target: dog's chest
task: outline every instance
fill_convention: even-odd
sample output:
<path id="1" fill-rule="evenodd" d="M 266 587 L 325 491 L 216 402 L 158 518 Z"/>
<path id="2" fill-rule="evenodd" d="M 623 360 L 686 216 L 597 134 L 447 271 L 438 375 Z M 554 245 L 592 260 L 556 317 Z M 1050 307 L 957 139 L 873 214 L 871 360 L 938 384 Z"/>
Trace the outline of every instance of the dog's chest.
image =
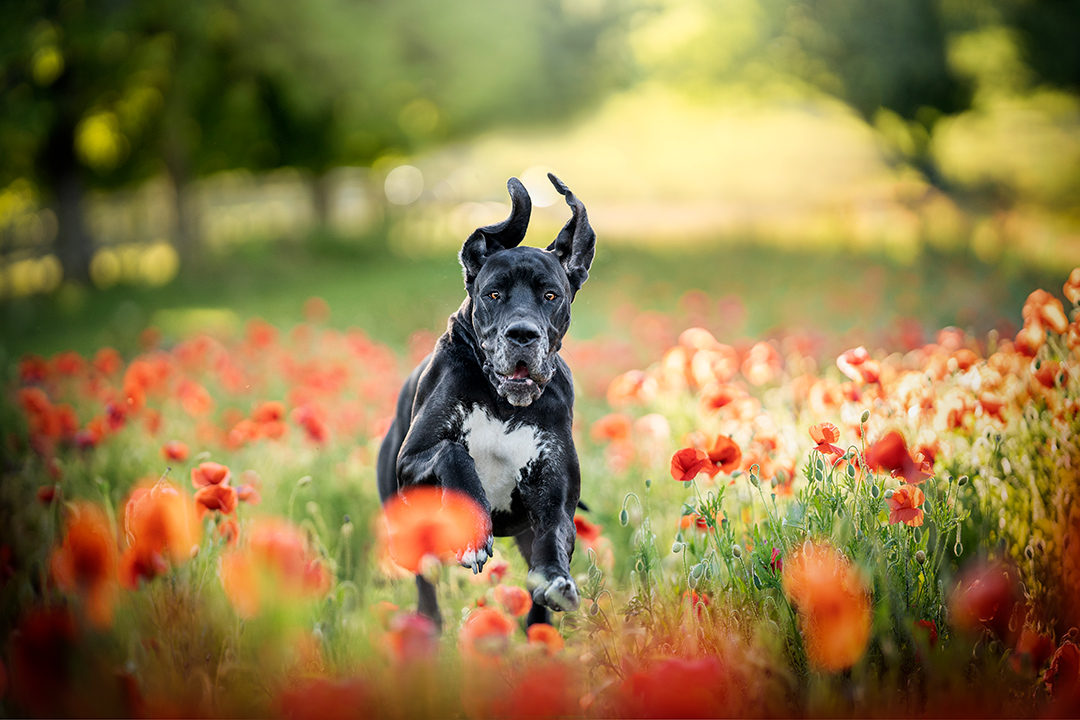
<path id="1" fill-rule="evenodd" d="M 482 408 L 474 405 L 470 408 L 463 408 L 462 441 L 473 460 L 478 475 L 492 510 L 510 511 L 512 493 L 521 477 L 522 471 L 539 458 L 543 449 L 543 440 L 541 432 L 532 426 L 522 425 L 512 429 L 508 424 L 490 415 Z"/>

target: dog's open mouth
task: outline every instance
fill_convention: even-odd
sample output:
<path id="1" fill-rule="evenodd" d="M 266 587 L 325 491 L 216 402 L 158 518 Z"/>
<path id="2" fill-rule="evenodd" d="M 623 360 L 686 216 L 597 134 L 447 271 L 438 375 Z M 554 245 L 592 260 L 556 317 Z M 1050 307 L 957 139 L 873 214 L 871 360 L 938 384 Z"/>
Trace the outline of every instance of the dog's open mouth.
<path id="1" fill-rule="evenodd" d="M 505 375 L 499 374 L 500 378 L 505 382 L 518 382 L 526 385 L 534 383 L 530 376 L 530 372 L 527 366 L 524 362 L 518 362 L 513 373 L 509 375 Z"/>

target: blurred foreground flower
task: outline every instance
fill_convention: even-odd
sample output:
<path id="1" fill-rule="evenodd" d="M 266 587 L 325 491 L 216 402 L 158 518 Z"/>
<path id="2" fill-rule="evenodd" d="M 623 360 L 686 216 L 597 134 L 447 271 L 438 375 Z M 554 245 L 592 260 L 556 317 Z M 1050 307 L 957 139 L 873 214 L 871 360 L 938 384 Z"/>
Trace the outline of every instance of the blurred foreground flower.
<path id="1" fill-rule="evenodd" d="M 117 574 L 117 544 L 112 527 L 105 513 L 99 506 L 86 502 L 78 502 L 72 505 L 68 515 L 66 531 L 62 545 L 53 552 L 51 559 L 52 574 L 58 585 L 64 591 L 82 595 L 88 619 L 97 627 L 106 628 L 112 625 L 114 606 L 118 595 Z"/>
<path id="2" fill-rule="evenodd" d="M 12 697 L 19 708 L 35 716 L 58 716 L 71 713 L 69 693 L 72 685 L 73 659 L 77 637 L 77 626 L 69 610 L 60 606 L 31 609 L 11 635 L 10 642 L 11 683 Z"/>
<path id="3" fill-rule="evenodd" d="M 543 646 L 547 654 L 551 655 L 556 653 L 563 649 L 564 645 L 564 641 L 558 630 L 552 625 L 545 623 L 536 623 L 528 627 L 527 633 L 528 639 L 530 644 L 537 644 Z"/>
<path id="4" fill-rule="evenodd" d="M 269 604 L 301 602 L 319 598 L 329 590 L 332 578 L 321 558 L 312 551 L 302 531 L 286 521 L 278 518 L 265 518 L 253 522 L 246 532 L 246 541 L 241 547 L 227 551 L 221 558 L 220 574 L 225 593 L 237 612 L 246 617 L 254 616 Z"/>
<path id="5" fill-rule="evenodd" d="M 346 678 L 338 680 L 320 677 L 315 677 L 303 680 L 291 687 L 282 690 L 278 696 L 278 705 L 281 716 L 293 720 L 346 720 L 351 718 L 375 716 L 376 706 L 372 691 L 363 680 L 356 678 Z"/>
<path id="6" fill-rule="evenodd" d="M 482 509 L 470 498 L 462 493 L 430 486 L 422 486 L 407 489 L 388 500 L 382 508 L 385 522 L 387 550 L 394 563 L 414 573 L 420 572 L 423 557 L 430 555 L 443 560 L 452 558 L 469 546 L 476 548 L 487 538 L 490 521 Z"/>
<path id="7" fill-rule="evenodd" d="M 124 513 L 124 526 L 128 547 L 121 557 L 118 571 L 121 584 L 126 588 L 135 589 L 140 579 L 148 581 L 167 571 L 170 563 L 175 564 L 187 561 L 197 549 L 201 532 L 190 498 L 168 482 L 158 481 L 139 485 L 133 490 L 126 503 Z"/>
<path id="8" fill-rule="evenodd" d="M 399 663 L 409 663 L 433 658 L 438 648 L 438 629 L 433 621 L 416 613 L 402 613 L 395 616 L 391 622 L 389 630 L 384 637 L 385 646 L 392 659 Z"/>
<path id="9" fill-rule="evenodd" d="M 459 642 L 462 653 L 465 657 L 473 660 L 488 661 L 498 658 L 508 649 L 511 636 L 517 625 L 502 612 L 496 609 L 484 607 L 473 611 L 463 625 L 459 635 Z"/>
<path id="10" fill-rule="evenodd" d="M 831 672 L 841 671 L 854 665 L 864 654 L 871 633 L 871 607 L 869 593 L 865 583 L 846 558 L 830 546 L 818 544 L 800 550 L 785 562 L 782 574 L 782 584 L 785 594 L 798 612 L 807 656 L 811 663 L 820 669 Z"/>
<path id="11" fill-rule="evenodd" d="M 957 584 L 950 596 L 949 607 L 952 624 L 961 630 L 973 631 L 981 627 L 989 628 L 1010 645 L 1019 624 L 1014 622 L 1014 615 L 1022 621 L 1024 611 L 1012 569 L 1001 563 L 990 563 L 981 562 L 966 569 L 960 576 Z"/>
<path id="12" fill-rule="evenodd" d="M 701 718 L 740 715 L 739 709 L 730 696 L 728 677 L 720 660 L 712 655 L 697 659 L 669 658 L 655 662 L 649 666 L 630 675 L 622 684 L 620 714 L 626 717 L 641 718 Z"/>

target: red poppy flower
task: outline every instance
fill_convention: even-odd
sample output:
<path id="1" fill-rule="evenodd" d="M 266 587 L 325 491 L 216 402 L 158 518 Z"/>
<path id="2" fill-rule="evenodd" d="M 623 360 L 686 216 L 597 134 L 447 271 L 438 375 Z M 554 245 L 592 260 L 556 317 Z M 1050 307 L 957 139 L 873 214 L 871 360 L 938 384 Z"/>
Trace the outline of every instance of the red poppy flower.
<path id="1" fill-rule="evenodd" d="M 471 546 L 475 548 L 488 537 L 490 529 L 490 518 L 472 499 L 461 493 L 429 486 L 411 487 L 389 499 L 383 507 L 387 537 L 387 548 L 392 559 L 400 566 L 415 573 L 419 571 L 423 556 L 432 555 L 441 558 L 451 557 Z"/>
<path id="2" fill-rule="evenodd" d="M 912 484 L 920 484 L 932 476 L 923 471 L 922 467 L 916 463 L 907 450 L 904 438 L 897 432 L 891 431 L 866 450 L 866 461 L 870 468 L 874 470 L 888 469 L 894 477 L 903 477 L 906 482 Z"/>
<path id="3" fill-rule="evenodd" d="M 227 486 L 231 477 L 231 471 L 227 466 L 214 462 L 204 462 L 191 469 L 192 485 L 197 488 L 202 488 L 213 485 L 223 485 Z"/>
<path id="4" fill-rule="evenodd" d="M 1055 652 L 1055 646 L 1052 638 L 1048 635 L 1037 633 L 1031 626 L 1026 626 L 1021 633 L 1009 658 L 1013 670 L 1018 673 L 1034 673 L 1040 671 Z"/>
<path id="5" fill-rule="evenodd" d="M 528 627 L 527 634 L 529 643 L 542 645 L 548 655 L 555 654 L 564 648 L 564 641 L 559 631 L 550 624 L 542 623 L 536 623 Z"/>
<path id="6" fill-rule="evenodd" d="M 113 617 L 113 608 L 118 595 L 116 578 L 118 553 L 115 535 L 104 511 L 96 505 L 86 502 L 76 502 L 69 513 L 64 539 L 61 546 L 55 549 L 51 557 L 52 574 L 61 590 L 80 594 L 84 600 L 87 616 L 94 625 L 103 628 L 111 626 Z"/>
<path id="7" fill-rule="evenodd" d="M 623 413 L 611 413 L 598 419 L 592 426 L 590 430 L 590 435 L 595 442 L 627 441 L 631 436 L 632 430 L 632 420 Z"/>
<path id="8" fill-rule="evenodd" d="M 914 623 L 917 633 L 921 633 L 922 637 L 924 637 L 927 645 L 931 648 L 935 648 L 938 638 L 938 633 L 936 623 L 931 620 L 919 620 Z"/>
<path id="9" fill-rule="evenodd" d="M 499 584 L 495 587 L 494 592 L 496 601 L 505 608 L 508 613 L 515 617 L 519 617 L 528 612 L 532 605 L 531 595 L 523 588 L 516 586 Z"/>
<path id="10" fill-rule="evenodd" d="M 286 413 L 284 404 L 278 401 L 267 401 L 258 406 L 253 413 L 251 418 L 254 422 L 262 424 L 264 423 L 281 422 L 284 418 Z"/>
<path id="11" fill-rule="evenodd" d="M 817 445 L 813 449 L 823 454 L 828 455 L 842 456 L 845 452 L 840 448 L 833 444 L 839 440 L 840 433 L 837 427 L 831 423 L 823 422 L 810 427 L 809 432 L 812 439 Z"/>
<path id="12" fill-rule="evenodd" d="M 177 462 L 184 462 L 188 457 L 190 452 L 188 446 L 184 443 L 176 440 L 172 440 L 165 443 L 161 449 L 161 453 L 164 459 Z"/>
<path id="13" fill-rule="evenodd" d="M 708 455 L 704 451 L 694 448 L 685 448 L 676 452 L 672 457 L 670 470 L 673 478 L 679 481 L 688 482 L 694 479 L 698 474 L 712 465 Z"/>
<path id="14" fill-rule="evenodd" d="M 951 623 L 960 629 L 970 631 L 984 626 L 992 630 L 1008 644 L 1015 635 L 1012 623 L 1015 614 L 1021 616 L 1024 611 L 1020 595 L 1013 577 L 1015 571 L 1000 563 L 990 564 L 980 563 L 969 568 L 962 573 L 950 597 L 949 604 Z"/>
<path id="15" fill-rule="evenodd" d="M 463 625 L 459 635 L 459 642 L 462 652 L 465 656 L 475 660 L 490 660 L 503 654 L 509 647 L 510 637 L 516 626 L 510 618 L 497 609 L 484 607 L 473 611 Z"/>
<path id="16" fill-rule="evenodd" d="M 738 468 L 742 459 L 742 452 L 738 445 L 728 436 L 722 434 L 717 436 L 712 446 L 708 451 L 707 455 L 710 465 L 704 469 L 711 477 L 720 472 L 728 474 Z"/>
<path id="17" fill-rule="evenodd" d="M 1062 706 L 1068 707 L 1080 701 L 1080 648 L 1072 642 L 1065 642 L 1055 652 L 1050 665 L 1042 677 L 1048 692 L 1056 701 L 1063 701 Z"/>
<path id="18" fill-rule="evenodd" d="M 597 542 L 601 537 L 602 526 L 593 523 L 583 516 L 576 514 L 574 520 L 577 537 L 587 546 L 591 546 Z"/>
<path id="19" fill-rule="evenodd" d="M 782 572 L 783 568 L 783 560 L 780 548 L 773 547 L 771 552 L 770 569 L 776 572 Z"/>
<path id="20" fill-rule="evenodd" d="M 194 498 L 200 517 L 204 516 L 207 512 L 218 511 L 226 515 L 233 513 L 236 509 L 239 498 L 236 489 L 224 484 L 215 484 L 203 487 L 196 491 Z"/>
<path id="21" fill-rule="evenodd" d="M 912 527 L 922 526 L 925 512 L 920 507 L 925 500 L 923 492 L 917 486 L 905 484 L 894 490 L 892 497 L 888 498 L 886 502 L 890 510 L 889 521 L 891 525 L 901 522 Z"/>

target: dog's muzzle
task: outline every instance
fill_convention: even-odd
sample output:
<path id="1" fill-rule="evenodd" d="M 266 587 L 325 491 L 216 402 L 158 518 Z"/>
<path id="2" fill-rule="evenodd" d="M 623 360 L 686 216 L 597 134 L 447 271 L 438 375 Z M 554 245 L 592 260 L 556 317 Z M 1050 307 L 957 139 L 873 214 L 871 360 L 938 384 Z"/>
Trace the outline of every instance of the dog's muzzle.
<path id="1" fill-rule="evenodd" d="M 519 407 L 528 406 L 542 395 L 544 387 L 553 375 L 555 370 L 554 355 L 547 347 L 545 334 L 533 323 L 526 321 L 518 321 L 510 324 L 499 333 L 491 345 L 485 344 L 486 357 L 485 369 L 496 391 L 511 404 Z"/>

